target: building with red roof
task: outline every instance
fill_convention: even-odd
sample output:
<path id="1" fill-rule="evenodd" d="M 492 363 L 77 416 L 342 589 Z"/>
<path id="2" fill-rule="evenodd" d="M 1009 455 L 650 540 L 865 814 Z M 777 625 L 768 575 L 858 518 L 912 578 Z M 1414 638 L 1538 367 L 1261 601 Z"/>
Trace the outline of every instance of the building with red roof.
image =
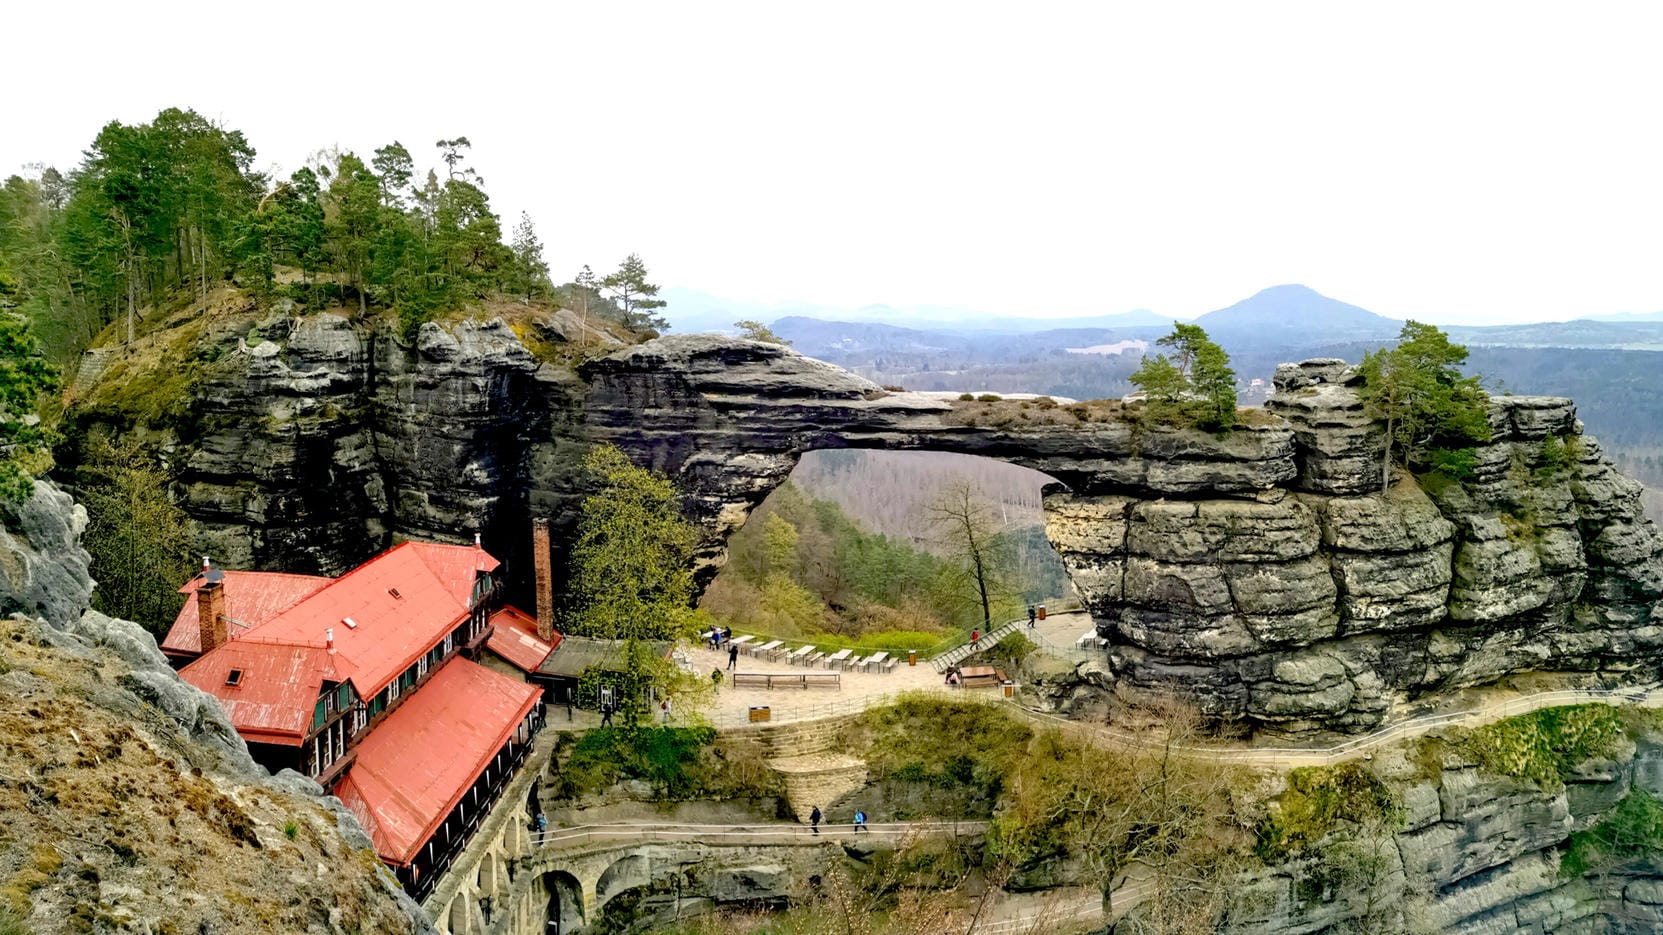
<path id="1" fill-rule="evenodd" d="M 336 792 L 371 832 L 379 853 L 413 893 L 419 893 L 465 842 L 476 810 L 488 807 L 526 752 L 542 721 L 541 688 L 478 664 L 489 642 L 521 671 L 535 671 L 560 637 L 521 611 L 498 607 L 496 573 L 500 563 L 475 542 L 471 547 L 412 541 L 399 544 L 337 579 L 207 568 L 185 587 L 196 596 L 178 616 L 165 641 L 176 658 L 188 659 L 180 677 L 217 697 L 257 760 L 271 769 L 294 768 Z"/>

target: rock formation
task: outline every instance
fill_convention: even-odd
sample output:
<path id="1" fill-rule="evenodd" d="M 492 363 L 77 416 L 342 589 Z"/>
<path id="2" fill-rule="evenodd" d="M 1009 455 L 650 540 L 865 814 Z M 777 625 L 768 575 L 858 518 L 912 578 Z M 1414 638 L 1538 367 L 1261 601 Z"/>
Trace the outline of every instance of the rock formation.
<path id="1" fill-rule="evenodd" d="M 1479 449 L 1473 476 L 1461 482 L 1400 476 L 1380 495 L 1382 434 L 1362 409 L 1356 372 L 1338 359 L 1283 365 L 1270 404 L 1223 435 L 1139 425 L 1102 406 L 967 405 L 917 393 L 895 392 L 777 345 L 703 335 L 665 337 L 580 362 L 553 322 L 531 338 L 497 320 L 424 325 L 414 342 L 324 313 L 297 322 L 282 317 L 215 332 L 222 346 L 237 343 L 199 387 L 193 431 L 173 433 L 183 460 L 182 500 L 225 565 L 330 573 L 346 569 L 399 533 L 464 541 L 478 529 L 526 589 L 529 513 L 552 517 L 557 545 L 569 534 L 582 490 L 576 467 L 590 444 L 609 441 L 677 480 L 706 536 L 700 558 L 706 579 L 723 560 L 723 540 L 811 448 L 922 448 L 982 455 L 1033 467 L 1056 479 L 1046 504 L 1049 532 L 1110 649 L 1092 678 L 1125 690 L 1180 690 L 1216 716 L 1289 730 L 1366 730 L 1421 694 L 1535 670 L 1655 673 L 1663 642 L 1655 605 L 1663 589 L 1663 542 L 1639 511 L 1637 486 L 1612 469 L 1564 399 L 1496 396 L 1491 405 L 1494 440 Z M 84 413 L 87 431 L 109 414 Z"/>

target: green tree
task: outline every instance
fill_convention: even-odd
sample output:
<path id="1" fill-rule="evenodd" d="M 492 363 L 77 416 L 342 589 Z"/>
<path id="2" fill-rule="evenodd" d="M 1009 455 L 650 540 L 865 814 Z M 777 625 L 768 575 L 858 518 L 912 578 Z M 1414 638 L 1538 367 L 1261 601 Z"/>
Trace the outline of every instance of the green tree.
<path id="1" fill-rule="evenodd" d="M 357 156 L 347 153 L 341 155 L 329 189 L 329 205 L 326 214 L 326 228 L 334 261 L 345 274 L 357 293 L 360 315 L 367 313 L 367 284 L 374 245 L 381 222 L 381 182 Z"/>
<path id="2" fill-rule="evenodd" d="M 525 301 L 529 303 L 535 292 L 547 288 L 549 267 L 542 254 L 543 246 L 537 236 L 531 217 L 523 211 L 520 220 L 515 229 L 511 248 L 514 258 L 516 275 L 520 292 L 524 295 Z"/>
<path id="3" fill-rule="evenodd" d="M 23 318 L 13 312 L 0 310 L 0 453 L 0 499 L 16 502 L 26 500 L 33 491 L 33 475 L 50 467 L 50 457 L 46 449 L 47 438 L 36 411 L 40 397 L 58 386 L 58 372 L 42 355 Z M 0 308 L 7 302 L 6 285 L 0 276 Z"/>
<path id="4" fill-rule="evenodd" d="M 1145 393 L 1146 412 L 1154 421 L 1178 424 L 1190 424 L 1216 431 L 1228 429 L 1234 424 L 1237 400 L 1234 371 L 1229 365 L 1229 356 L 1219 345 L 1209 339 L 1200 326 L 1174 322 L 1174 331 L 1156 341 L 1158 345 L 1173 348 L 1173 356 L 1159 355 L 1145 358 L 1137 371 L 1128 379 Z"/>
<path id="5" fill-rule="evenodd" d="M 1469 356 L 1466 347 L 1450 342 L 1447 335 L 1437 327 L 1410 320 L 1404 323 L 1397 346 L 1367 353 L 1360 367 L 1365 383 L 1359 392 L 1371 416 L 1386 422 L 1386 442 L 1382 456 L 1382 492 L 1389 490 L 1393 460 L 1411 469 L 1432 463 L 1442 449 L 1445 461 L 1464 460 L 1446 452 L 1490 440 L 1486 398 L 1476 376 L 1464 377 L 1458 368 Z"/>
<path id="6" fill-rule="evenodd" d="M 671 666 L 650 649 L 650 642 L 678 639 L 691 633 L 694 621 L 692 559 L 697 540 L 696 530 L 681 514 L 677 492 L 666 477 L 633 465 L 622 451 L 608 444 L 594 448 L 584 461 L 584 474 L 594 489 L 583 501 L 568 575 L 566 625 L 576 635 L 623 641 L 624 670 L 620 675 L 625 725 L 637 724 L 646 712 L 645 703 L 650 691 L 675 691 L 679 683 Z"/>
<path id="7" fill-rule="evenodd" d="M 193 567 L 191 523 L 167 495 L 168 476 L 153 453 L 131 437 L 115 443 L 99 437 L 91 444 L 89 457 L 77 474 L 79 498 L 87 508 L 90 522 L 84 541 L 92 560 L 92 573 L 98 583 L 93 602 L 101 612 L 140 623 L 160 636 L 183 604 L 176 588 L 191 576 Z"/>
<path id="8" fill-rule="evenodd" d="M 647 269 L 638 254 L 631 253 L 623 262 L 618 270 L 606 276 L 601 282 L 601 286 L 617 304 L 622 314 L 622 324 L 633 330 L 662 330 L 666 325 L 665 319 L 652 313 L 665 306 L 667 302 L 656 298 L 661 287 L 647 282 Z"/>
<path id="9" fill-rule="evenodd" d="M 791 342 L 780 337 L 766 325 L 760 322 L 752 320 L 741 320 L 734 323 L 740 331 L 740 336 L 746 339 L 785 346 L 789 346 Z"/>

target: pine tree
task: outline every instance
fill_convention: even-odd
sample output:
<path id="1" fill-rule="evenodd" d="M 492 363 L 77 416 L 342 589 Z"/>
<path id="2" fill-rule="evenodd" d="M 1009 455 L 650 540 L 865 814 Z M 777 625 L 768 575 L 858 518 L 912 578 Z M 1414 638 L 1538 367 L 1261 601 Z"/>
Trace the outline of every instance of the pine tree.
<path id="1" fill-rule="evenodd" d="M 661 330 L 667 326 L 663 317 L 652 314 L 654 310 L 665 307 L 666 301 L 656 299 L 660 286 L 646 282 L 647 270 L 639 255 L 632 253 L 624 260 L 619 269 L 602 280 L 601 285 L 618 305 L 623 317 L 622 323 L 633 330 Z"/>
<path id="2" fill-rule="evenodd" d="M 515 261 L 517 278 L 526 303 L 530 303 L 534 292 L 547 287 L 549 267 L 542 254 L 543 247 L 536 234 L 532 220 L 528 213 L 523 212 L 515 229 L 511 248 Z"/>
<path id="3" fill-rule="evenodd" d="M 1370 414 L 1386 423 L 1386 443 L 1382 456 L 1382 494 L 1389 490 L 1393 460 L 1410 468 L 1430 465 L 1441 452 L 1458 474 L 1467 458 L 1458 453 L 1463 446 L 1486 441 L 1490 438 L 1486 399 L 1476 377 L 1462 377 L 1458 366 L 1469 356 L 1465 346 L 1450 343 L 1447 335 L 1436 327 L 1411 320 L 1404 323 L 1397 347 L 1366 353 L 1360 368 L 1366 382 L 1359 392 Z"/>

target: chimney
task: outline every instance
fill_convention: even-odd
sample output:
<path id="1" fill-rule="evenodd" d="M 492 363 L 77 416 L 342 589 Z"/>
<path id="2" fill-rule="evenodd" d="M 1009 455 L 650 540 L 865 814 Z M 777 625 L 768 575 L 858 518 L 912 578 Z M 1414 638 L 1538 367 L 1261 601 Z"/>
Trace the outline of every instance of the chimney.
<path id="1" fill-rule="evenodd" d="M 325 634 L 326 638 L 326 646 L 327 650 L 330 654 L 334 654 L 336 650 L 334 644 L 333 627 L 326 628 Z"/>
<path id="2" fill-rule="evenodd" d="M 228 628 L 225 607 L 225 592 L 222 572 L 209 568 L 205 560 L 204 582 L 196 590 L 201 648 L 201 652 L 205 654 L 228 642 Z"/>
<path id="3" fill-rule="evenodd" d="M 554 617 L 552 595 L 552 580 L 550 534 L 547 518 L 539 517 L 533 519 L 533 549 L 536 595 L 536 613 L 538 638 L 545 642 L 552 642 L 554 633 Z"/>

